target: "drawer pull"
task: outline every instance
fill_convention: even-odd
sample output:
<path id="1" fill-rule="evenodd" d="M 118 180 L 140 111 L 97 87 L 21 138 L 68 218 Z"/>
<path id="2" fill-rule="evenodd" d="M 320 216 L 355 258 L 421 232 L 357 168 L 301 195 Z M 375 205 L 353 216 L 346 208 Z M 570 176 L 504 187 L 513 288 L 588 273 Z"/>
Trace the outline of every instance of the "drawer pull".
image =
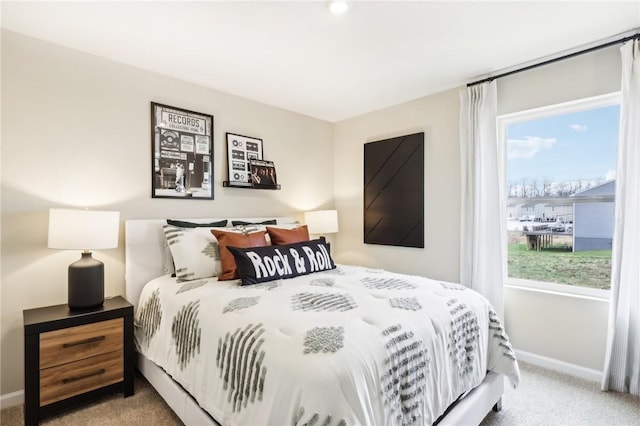
<path id="1" fill-rule="evenodd" d="M 88 344 L 98 342 L 104 340 L 105 340 L 105 336 L 99 336 L 95 337 L 78 341 L 69 343 L 65 343 L 63 344 L 63 348 L 67 348 L 79 345 Z"/>
<path id="2" fill-rule="evenodd" d="M 62 381 L 65 385 L 66 384 L 80 380 L 99 375 L 103 374 L 107 371 L 105 369 L 102 369 L 89 373 L 85 375 L 68 378 L 63 379 Z"/>

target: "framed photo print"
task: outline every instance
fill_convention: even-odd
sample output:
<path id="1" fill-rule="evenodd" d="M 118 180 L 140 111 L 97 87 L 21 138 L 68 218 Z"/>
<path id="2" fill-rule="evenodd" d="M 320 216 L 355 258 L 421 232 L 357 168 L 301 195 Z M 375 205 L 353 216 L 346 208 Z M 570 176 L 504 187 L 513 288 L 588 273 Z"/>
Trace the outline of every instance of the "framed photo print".
<path id="1" fill-rule="evenodd" d="M 226 133 L 228 162 L 228 179 L 229 183 L 235 186 L 252 186 L 251 173 L 251 168 L 250 164 L 251 160 L 263 160 L 263 143 L 262 139 L 255 138 L 231 133 Z"/>
<path id="2" fill-rule="evenodd" d="M 213 182 L 213 118 L 214 116 L 151 102 L 152 173 L 152 198 L 214 199 Z"/>
<path id="3" fill-rule="evenodd" d="M 272 161 L 256 160 L 250 160 L 251 176 L 251 182 L 254 188 L 267 189 L 274 189 L 278 188 L 277 182 L 277 178 L 274 164 Z"/>

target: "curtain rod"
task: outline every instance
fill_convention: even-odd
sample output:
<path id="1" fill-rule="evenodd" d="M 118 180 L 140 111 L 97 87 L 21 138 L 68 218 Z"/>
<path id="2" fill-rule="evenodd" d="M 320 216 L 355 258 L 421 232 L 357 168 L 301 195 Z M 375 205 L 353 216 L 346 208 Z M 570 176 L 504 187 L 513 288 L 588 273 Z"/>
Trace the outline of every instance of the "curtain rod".
<path id="1" fill-rule="evenodd" d="M 618 44 L 621 44 L 634 39 L 640 39 L 640 33 L 636 33 L 636 34 L 595 46 L 582 50 L 534 64 L 486 78 L 467 84 L 467 87 L 469 87 L 494 80 L 511 75 L 556 62 L 605 48 Z"/>

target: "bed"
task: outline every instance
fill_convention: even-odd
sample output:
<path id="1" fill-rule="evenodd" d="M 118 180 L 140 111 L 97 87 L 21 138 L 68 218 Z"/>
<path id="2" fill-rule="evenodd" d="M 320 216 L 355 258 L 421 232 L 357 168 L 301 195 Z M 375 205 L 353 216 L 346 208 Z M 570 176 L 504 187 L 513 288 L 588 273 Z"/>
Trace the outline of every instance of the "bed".
<path id="1" fill-rule="evenodd" d="M 499 410 L 505 375 L 514 387 L 519 381 L 518 367 L 508 339 L 495 313 L 482 297 L 461 285 L 344 264 L 288 279 L 269 280 L 257 284 L 241 286 L 238 280 L 219 281 L 214 277 L 180 281 L 170 275 L 174 267 L 163 229 L 165 219 L 126 221 L 126 298 L 136 306 L 136 341 L 139 370 L 186 425 L 303 424 L 331 425 L 478 424 L 492 408 Z M 277 218 L 278 225 L 286 227 L 294 223 L 291 218 Z M 260 222 L 264 218 L 247 218 L 246 222 Z"/>

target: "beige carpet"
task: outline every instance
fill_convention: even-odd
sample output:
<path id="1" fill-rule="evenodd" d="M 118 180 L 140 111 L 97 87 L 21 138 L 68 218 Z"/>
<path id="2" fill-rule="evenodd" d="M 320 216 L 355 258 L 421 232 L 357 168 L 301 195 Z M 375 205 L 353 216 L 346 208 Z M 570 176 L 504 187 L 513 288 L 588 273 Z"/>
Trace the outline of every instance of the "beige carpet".
<path id="1" fill-rule="evenodd" d="M 137 372 L 135 384 L 135 392 L 133 396 L 124 399 L 121 393 L 103 397 L 88 405 L 80 406 L 43 419 L 40 424 L 50 426 L 111 426 L 130 425 L 145 426 L 149 425 L 164 426 L 183 425 L 179 419 L 141 375 Z M 0 416 L 0 425 L 5 426 L 20 426 L 24 425 L 23 414 L 24 405 L 20 405 L 2 410 Z"/>
<path id="2" fill-rule="evenodd" d="M 480 425 L 484 426 L 557 426 L 640 426 L 640 398 L 625 394 L 600 392 L 598 384 L 559 374 L 527 364 L 521 363 L 522 379 L 520 387 L 516 390 L 508 389 L 503 398 L 503 410 L 499 413 L 490 413 Z M 121 394 L 102 398 L 89 405 L 66 411 L 62 414 L 44 419 L 41 425 L 62 426 L 93 425 L 97 426 L 126 425 L 144 426 L 149 425 L 183 425 L 141 375 L 136 377 L 135 396 L 124 399 Z M 23 425 L 23 405 L 2 410 L 0 420 L 1 425 Z"/>
<path id="3" fill-rule="evenodd" d="M 498 413 L 490 412 L 480 426 L 640 426 L 640 398 L 627 394 L 612 392 L 602 392 L 598 383 L 580 379 L 520 362 L 521 374 L 521 383 L 517 390 L 507 388 L 503 397 L 502 411 Z"/>

